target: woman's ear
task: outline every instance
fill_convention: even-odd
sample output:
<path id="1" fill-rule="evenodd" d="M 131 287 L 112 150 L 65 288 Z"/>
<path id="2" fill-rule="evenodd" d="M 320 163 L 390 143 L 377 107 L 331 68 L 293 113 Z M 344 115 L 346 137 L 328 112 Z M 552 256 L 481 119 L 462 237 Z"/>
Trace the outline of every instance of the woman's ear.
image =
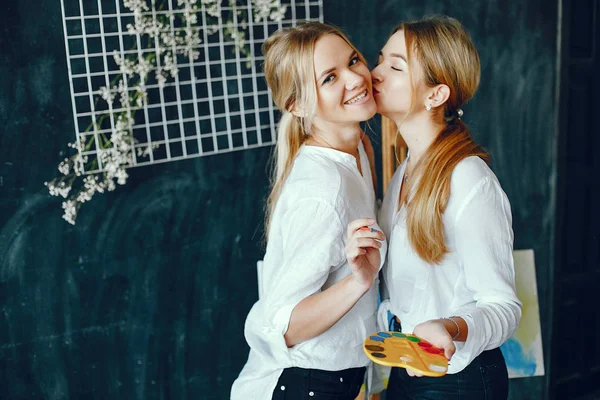
<path id="1" fill-rule="evenodd" d="M 306 114 L 302 107 L 299 107 L 296 102 L 297 101 L 293 101 L 285 108 L 290 112 L 294 115 L 294 116 L 302 118 L 306 116 Z"/>
<path id="2" fill-rule="evenodd" d="M 295 107 L 291 109 L 291 113 L 295 116 L 301 118 L 302 118 L 306 117 L 306 113 L 303 110 L 296 107 Z"/>
<path id="3" fill-rule="evenodd" d="M 440 84 L 432 88 L 428 97 L 428 101 L 430 102 L 432 108 L 438 107 L 444 104 L 448 99 L 450 95 L 450 88 L 444 84 Z"/>
<path id="4" fill-rule="evenodd" d="M 307 115 L 307 113 L 303 107 L 299 107 L 294 104 L 292 108 L 291 106 L 290 112 L 295 116 L 301 118 L 305 118 Z"/>

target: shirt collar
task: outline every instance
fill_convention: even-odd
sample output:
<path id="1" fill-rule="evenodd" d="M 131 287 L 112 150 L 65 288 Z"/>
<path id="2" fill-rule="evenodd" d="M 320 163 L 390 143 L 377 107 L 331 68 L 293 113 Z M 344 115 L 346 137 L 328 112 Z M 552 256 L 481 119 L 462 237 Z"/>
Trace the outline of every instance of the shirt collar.
<path id="1" fill-rule="evenodd" d="M 344 152 L 335 149 L 317 146 L 314 146 L 303 144 L 300 149 L 300 152 L 311 154 L 319 154 L 327 158 L 337 162 L 345 163 L 354 165 L 356 162 L 354 156 Z M 362 152 L 362 142 L 359 142 L 359 156 Z"/>

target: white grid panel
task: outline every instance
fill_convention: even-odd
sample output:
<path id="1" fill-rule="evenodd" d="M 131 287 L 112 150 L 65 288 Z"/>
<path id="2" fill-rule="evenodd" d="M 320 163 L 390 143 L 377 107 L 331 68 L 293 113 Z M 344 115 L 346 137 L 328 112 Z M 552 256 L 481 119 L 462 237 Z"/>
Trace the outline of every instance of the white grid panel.
<path id="1" fill-rule="evenodd" d="M 301 21 L 323 21 L 323 1 L 281 0 L 287 8 L 283 21 L 266 20 L 257 23 L 247 15 L 252 12 L 252 0 L 237 0 L 235 8 L 241 16 L 230 7 L 221 7 L 222 13 L 215 26 L 216 32 L 211 34 L 206 28 L 210 18 L 202 4 L 198 20 L 201 42 L 196 49 L 201 55 L 195 60 L 183 55 L 173 57 L 179 72 L 175 79 L 171 78 L 161 87 L 151 73 L 144 87 L 148 94 L 140 107 L 126 107 L 134 116 L 133 135 L 136 148 L 146 149 L 151 145 L 155 150 L 146 155 L 132 154 L 131 167 L 272 145 L 276 138 L 276 122 L 279 116 L 266 85 L 262 71 L 262 44 L 266 38 L 280 27 L 294 26 Z M 109 137 L 115 126 L 115 115 L 125 111 L 119 102 L 109 103 L 100 98 L 99 87 L 109 87 L 115 77 L 129 78 L 120 71 L 113 58 L 113 52 L 117 51 L 121 57 L 141 57 L 158 51 L 149 39 L 127 32 L 126 25 L 134 22 L 134 15 L 123 4 L 122 0 L 61 0 L 64 33 L 78 149 L 83 156 L 99 159 L 93 169 L 86 168 L 86 172 L 102 172 L 102 165 L 98 153 L 100 148 L 98 135 Z M 238 18 L 246 20 L 243 24 L 249 56 L 242 54 L 224 31 L 232 26 L 240 28 Z M 176 0 L 155 1 L 163 7 L 151 7 L 146 14 L 153 17 L 170 12 L 179 13 Z M 81 148 L 81 138 L 90 139 L 94 136 L 91 146 Z M 89 129 L 90 125 L 105 115 L 98 129 Z M 185 29 L 171 23 L 171 30 Z"/>

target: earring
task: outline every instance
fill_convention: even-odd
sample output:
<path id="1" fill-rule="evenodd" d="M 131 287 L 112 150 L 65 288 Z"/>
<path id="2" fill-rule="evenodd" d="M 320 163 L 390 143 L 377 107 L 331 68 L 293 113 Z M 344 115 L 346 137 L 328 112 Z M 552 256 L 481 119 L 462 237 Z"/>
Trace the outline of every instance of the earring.
<path id="1" fill-rule="evenodd" d="M 429 103 L 426 107 L 426 110 L 429 111 L 431 110 L 431 106 Z"/>

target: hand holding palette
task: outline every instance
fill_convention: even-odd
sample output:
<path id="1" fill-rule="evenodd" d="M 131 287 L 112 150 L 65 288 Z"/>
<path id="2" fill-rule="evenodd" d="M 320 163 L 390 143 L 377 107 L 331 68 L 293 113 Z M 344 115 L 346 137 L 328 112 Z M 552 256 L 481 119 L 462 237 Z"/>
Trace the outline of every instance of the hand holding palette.
<path id="1" fill-rule="evenodd" d="M 387 366 L 406 368 L 426 376 L 433 377 L 437 377 L 445 375 L 448 369 L 448 361 L 444 355 L 444 350 L 436 347 L 432 345 L 428 342 L 418 337 L 413 335 L 387 331 L 375 333 L 364 340 L 363 348 L 366 354 L 373 362 Z"/>

